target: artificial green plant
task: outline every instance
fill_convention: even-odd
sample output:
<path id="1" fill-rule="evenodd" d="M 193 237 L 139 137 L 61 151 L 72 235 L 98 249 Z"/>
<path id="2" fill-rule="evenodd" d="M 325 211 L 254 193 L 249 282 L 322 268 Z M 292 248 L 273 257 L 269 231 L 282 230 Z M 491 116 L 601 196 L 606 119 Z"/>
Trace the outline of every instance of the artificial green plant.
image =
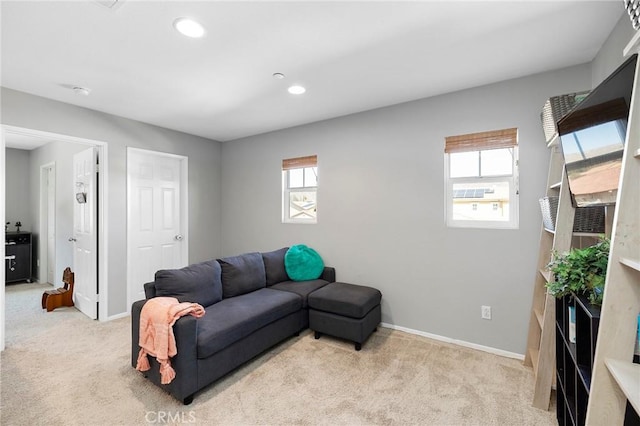
<path id="1" fill-rule="evenodd" d="M 549 292 L 557 298 L 573 293 L 579 295 L 586 295 L 592 305 L 602 305 L 602 300 L 611 241 L 603 236 L 597 244 L 580 249 L 576 248 L 572 249 L 567 253 L 560 254 L 553 251 L 551 262 L 546 266 L 553 273 L 553 278 L 547 285 Z"/>

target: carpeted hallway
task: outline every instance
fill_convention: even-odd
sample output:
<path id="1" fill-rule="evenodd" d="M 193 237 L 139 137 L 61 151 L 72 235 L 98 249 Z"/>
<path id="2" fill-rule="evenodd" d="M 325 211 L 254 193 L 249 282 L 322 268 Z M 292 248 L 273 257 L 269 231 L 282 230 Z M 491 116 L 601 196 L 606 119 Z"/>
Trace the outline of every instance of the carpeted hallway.
<path id="1" fill-rule="evenodd" d="M 518 361 L 382 328 L 356 353 L 352 344 L 327 337 L 316 340 L 309 331 L 286 341 L 196 395 L 193 404 L 185 407 L 145 379 L 130 366 L 130 320 L 126 318 L 104 323 L 89 320 L 73 308 L 61 308 L 46 314 L 39 306 L 43 289 L 51 287 L 37 284 L 7 285 L 7 345 L 1 357 L 1 425 L 141 425 L 152 424 L 245 425 L 262 424 L 327 425 L 388 424 L 407 425 L 556 425 L 554 408 L 547 412 L 531 408 L 533 382 L 532 373 Z"/>

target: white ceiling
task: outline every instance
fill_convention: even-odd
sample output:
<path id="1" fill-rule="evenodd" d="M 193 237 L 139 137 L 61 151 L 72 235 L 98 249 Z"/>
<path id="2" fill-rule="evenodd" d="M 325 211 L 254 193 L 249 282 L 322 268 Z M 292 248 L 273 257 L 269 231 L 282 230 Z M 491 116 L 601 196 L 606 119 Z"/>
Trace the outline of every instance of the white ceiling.
<path id="1" fill-rule="evenodd" d="M 112 11 L 91 1 L 1 1 L 2 68 L 1 83 L 5 87 L 221 141 L 233 139 L 591 61 L 623 13 L 623 0 L 597 1 L 401 1 L 390 2 L 232 1 L 224 2 L 142 1 L 126 0 Z M 193 17 L 205 26 L 207 33 L 203 39 L 188 39 L 174 31 L 171 23 L 180 16 Z M 306 95 L 290 95 L 285 89 L 296 82 L 307 87 Z M 69 89 L 76 85 L 91 88 L 90 96 L 79 96 Z M 284 81 L 272 78 L 275 71 L 286 74 Z"/>
<path id="2" fill-rule="evenodd" d="M 32 150 L 34 149 L 52 142 L 52 140 L 47 138 L 42 138 L 29 135 L 7 132 L 5 135 L 5 147 L 10 148 L 26 150 Z"/>

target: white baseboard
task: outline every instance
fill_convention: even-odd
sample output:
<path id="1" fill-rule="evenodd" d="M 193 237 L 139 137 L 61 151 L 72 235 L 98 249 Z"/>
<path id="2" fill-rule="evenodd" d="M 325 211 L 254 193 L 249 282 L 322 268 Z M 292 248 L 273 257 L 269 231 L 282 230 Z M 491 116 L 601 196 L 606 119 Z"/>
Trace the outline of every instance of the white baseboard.
<path id="1" fill-rule="evenodd" d="M 125 312 L 118 314 L 109 316 L 105 319 L 101 320 L 102 321 L 110 321 L 130 316 L 130 313 L 126 312 Z"/>
<path id="2" fill-rule="evenodd" d="M 524 355 L 486 346 L 464 341 L 433 334 L 421 331 L 383 322 L 380 324 L 382 327 L 401 331 L 435 340 L 453 344 L 460 346 L 474 349 L 505 357 L 516 359 L 523 361 L 525 357 Z"/>

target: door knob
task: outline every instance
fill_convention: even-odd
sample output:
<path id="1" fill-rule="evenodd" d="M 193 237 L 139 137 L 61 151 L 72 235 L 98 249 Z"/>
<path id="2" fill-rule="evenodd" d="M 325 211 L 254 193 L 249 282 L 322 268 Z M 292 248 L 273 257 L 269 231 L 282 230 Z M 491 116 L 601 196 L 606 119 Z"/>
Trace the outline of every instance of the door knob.
<path id="1" fill-rule="evenodd" d="M 178 241 L 182 241 L 184 238 L 182 234 L 178 234 L 173 238 Z"/>
<path id="2" fill-rule="evenodd" d="M 71 237 L 67 240 L 70 242 L 76 242 L 77 240 L 76 238 L 72 237 Z"/>

